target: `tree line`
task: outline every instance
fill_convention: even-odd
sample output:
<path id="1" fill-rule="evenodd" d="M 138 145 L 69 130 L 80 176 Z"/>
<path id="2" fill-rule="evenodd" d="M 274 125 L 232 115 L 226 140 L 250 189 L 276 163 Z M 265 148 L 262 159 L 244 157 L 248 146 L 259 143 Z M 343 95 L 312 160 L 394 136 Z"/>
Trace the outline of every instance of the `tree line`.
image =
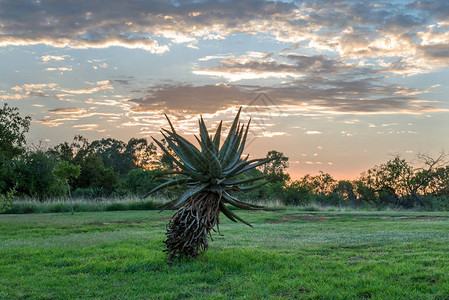
<path id="1" fill-rule="evenodd" d="M 156 145 L 143 138 L 132 138 L 127 142 L 111 138 L 90 141 L 81 135 L 76 135 L 71 142 L 64 142 L 48 148 L 37 145 L 28 145 L 25 136 L 30 126 L 30 116 L 22 117 L 17 108 L 4 104 L 0 111 L 0 193 L 1 205 L 6 206 L 15 197 L 37 199 L 41 201 L 53 198 L 67 197 L 69 192 L 74 198 L 89 198 L 110 197 L 121 198 L 133 195 L 141 197 L 160 183 L 159 179 L 164 172 L 175 169 L 176 165 L 165 155 L 158 155 Z M 287 205 L 305 205 L 316 203 L 323 205 L 361 207 L 359 206 L 381 207 L 420 208 L 439 210 L 449 210 L 449 166 L 444 153 L 436 157 L 425 154 L 418 154 L 419 167 L 398 156 L 394 157 L 385 163 L 375 166 L 364 172 L 355 180 L 336 180 L 330 174 L 321 172 L 316 175 L 306 175 L 297 180 L 292 180 L 287 172 L 288 158 L 280 152 L 273 150 L 267 153 L 267 158 L 273 158 L 269 163 L 242 176 L 252 177 L 265 175 L 269 182 L 238 197 L 261 203 L 267 200 L 278 200 Z M 176 197 L 180 191 L 168 190 L 161 195 L 170 198 Z"/>

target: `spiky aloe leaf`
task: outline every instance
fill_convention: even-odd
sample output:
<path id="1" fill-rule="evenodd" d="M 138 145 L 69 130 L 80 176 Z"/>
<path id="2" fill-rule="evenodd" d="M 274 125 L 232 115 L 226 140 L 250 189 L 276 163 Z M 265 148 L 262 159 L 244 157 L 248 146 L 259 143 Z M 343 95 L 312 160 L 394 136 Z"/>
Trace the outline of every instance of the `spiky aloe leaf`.
<path id="1" fill-rule="evenodd" d="M 187 157 L 191 165 L 195 165 L 195 168 L 200 171 L 204 171 L 207 167 L 207 162 L 203 154 L 192 144 L 174 132 L 170 132 L 166 130 L 164 130 L 176 143 L 179 151 L 183 153 L 184 157 Z"/>
<path id="2" fill-rule="evenodd" d="M 214 152 L 215 150 L 216 155 L 218 155 L 220 142 L 221 134 L 222 122 L 221 120 L 218 126 L 212 142 L 213 142 L 214 148 Z"/>
<path id="3" fill-rule="evenodd" d="M 233 157 L 230 158 L 229 166 L 232 166 L 236 164 L 239 160 L 240 159 L 243 152 L 247 137 L 249 127 L 251 120 L 252 119 L 250 119 L 246 127 L 246 128 L 245 132 L 243 136 L 239 147 L 235 153 L 233 153 Z"/>
<path id="4" fill-rule="evenodd" d="M 176 179 L 168 178 L 166 182 L 156 187 L 147 193 L 143 198 L 145 198 L 149 196 L 151 194 L 164 188 L 167 188 L 172 186 L 185 184 L 191 180 L 190 178 Z"/>
<path id="5" fill-rule="evenodd" d="M 241 218 L 237 215 L 235 214 L 230 210 L 221 202 L 220 203 L 220 211 L 224 213 L 223 214 L 233 221 L 236 222 L 238 222 L 235 220 L 238 220 L 243 223 L 251 227 L 253 227 L 250 223 Z"/>
<path id="6" fill-rule="evenodd" d="M 222 161 L 224 157 L 225 159 L 225 155 L 229 148 L 229 143 L 232 141 L 230 140 L 235 138 L 236 131 L 235 133 L 235 131 L 238 125 L 239 115 L 240 117 L 241 108 L 240 108 L 234 120 L 227 137 L 224 142 L 219 152 L 219 157 Z"/>
<path id="7" fill-rule="evenodd" d="M 244 209 L 252 209 L 263 208 L 263 206 L 256 205 L 248 203 L 243 202 L 234 197 L 228 193 L 226 192 L 224 192 L 222 196 L 226 200 L 222 201 L 230 204 L 236 207 Z"/>
<path id="8" fill-rule="evenodd" d="M 245 179 L 229 180 L 224 181 L 223 184 L 230 186 L 238 185 L 240 184 L 244 184 L 256 181 L 261 180 L 267 177 L 264 175 L 262 176 L 261 176 L 250 178 Z"/>
<path id="9" fill-rule="evenodd" d="M 200 192 L 206 188 L 209 184 L 210 183 L 200 183 L 192 187 L 181 196 L 178 200 L 174 206 L 175 207 L 179 207 L 185 201 L 189 198 Z"/>

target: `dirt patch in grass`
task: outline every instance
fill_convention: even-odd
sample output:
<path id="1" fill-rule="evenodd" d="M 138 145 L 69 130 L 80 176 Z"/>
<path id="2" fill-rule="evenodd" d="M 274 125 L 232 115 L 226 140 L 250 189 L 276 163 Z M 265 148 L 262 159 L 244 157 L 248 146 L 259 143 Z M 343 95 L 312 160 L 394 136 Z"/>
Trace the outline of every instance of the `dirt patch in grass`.
<path id="1" fill-rule="evenodd" d="M 125 221 L 107 222 L 96 222 L 88 223 L 88 225 L 97 226 L 104 226 L 116 224 L 129 224 L 127 225 L 134 224 L 139 224 L 144 222 L 141 220 L 137 220 L 135 221 Z"/>
<path id="2" fill-rule="evenodd" d="M 288 214 L 283 216 L 282 215 L 282 219 L 288 221 L 299 220 L 312 221 L 323 222 L 328 220 L 328 218 L 326 217 L 319 217 L 307 214 L 308 215 L 300 215 L 292 214 Z"/>
<path id="3" fill-rule="evenodd" d="M 402 220 L 434 220 L 449 219 L 446 217 L 428 217 L 424 216 L 410 217 L 406 217 L 384 216 L 358 216 L 355 218 L 360 219 L 383 219 Z"/>
<path id="4" fill-rule="evenodd" d="M 445 217 L 400 217 L 397 219 L 408 220 L 433 220 L 448 219 Z"/>
<path id="5" fill-rule="evenodd" d="M 265 219 L 265 222 L 273 224 L 283 223 L 288 222 L 287 220 L 275 219 Z"/>

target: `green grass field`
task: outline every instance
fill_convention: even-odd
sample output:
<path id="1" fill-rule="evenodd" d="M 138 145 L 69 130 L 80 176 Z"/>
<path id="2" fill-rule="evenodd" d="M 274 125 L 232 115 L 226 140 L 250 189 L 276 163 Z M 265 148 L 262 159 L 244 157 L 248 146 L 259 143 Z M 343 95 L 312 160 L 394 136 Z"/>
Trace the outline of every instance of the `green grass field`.
<path id="1" fill-rule="evenodd" d="M 172 212 L 142 211 L 92 212 L 78 213 L 73 216 L 67 213 L 56 214 L 0 215 L 0 299 L 51 299 L 94 298 L 117 299 L 204 298 L 342 298 L 400 298 L 404 299 L 429 298 L 449 299 L 449 213 L 385 212 L 308 212 L 296 210 L 237 212 L 253 224 L 254 229 L 242 224 L 234 224 L 223 217 L 220 229 L 224 236 L 214 235 L 207 254 L 194 261 L 168 262 L 162 252 L 165 226 Z"/>

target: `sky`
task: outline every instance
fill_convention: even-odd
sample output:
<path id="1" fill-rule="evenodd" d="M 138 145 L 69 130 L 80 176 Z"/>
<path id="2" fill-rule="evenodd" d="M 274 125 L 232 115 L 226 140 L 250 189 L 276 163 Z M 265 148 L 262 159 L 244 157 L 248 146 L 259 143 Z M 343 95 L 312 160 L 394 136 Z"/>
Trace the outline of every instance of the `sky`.
<path id="1" fill-rule="evenodd" d="M 289 173 L 295 178 L 321 171 L 329 173 L 338 179 L 354 179 L 361 173 L 398 155 L 414 163 L 419 152 L 434 155 L 449 148 L 449 1 L 268 1 L 252 0 L 248 1 L 74 0 L 0 0 L 0 101 L 19 108 L 21 114 L 33 117 L 27 138 L 31 143 L 51 146 L 64 141 L 70 141 L 79 133 L 91 141 L 109 137 L 127 141 L 132 137 L 161 139 L 159 129 L 169 127 L 163 115 L 168 114 L 177 129 L 193 141 L 198 129 L 197 119 L 201 114 L 212 131 L 222 119 L 228 129 L 238 108 L 242 107 L 242 122 L 252 118 L 246 153 L 254 157 L 263 157 L 272 149 L 289 157 Z"/>

